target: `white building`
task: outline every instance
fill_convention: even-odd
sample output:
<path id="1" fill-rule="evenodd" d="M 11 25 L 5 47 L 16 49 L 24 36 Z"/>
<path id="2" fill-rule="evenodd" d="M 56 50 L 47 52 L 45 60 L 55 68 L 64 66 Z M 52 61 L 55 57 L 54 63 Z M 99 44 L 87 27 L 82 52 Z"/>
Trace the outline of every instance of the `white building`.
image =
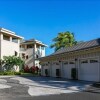
<path id="1" fill-rule="evenodd" d="M 58 76 L 57 73 L 59 73 L 59 78 L 60 77 L 69 79 L 73 78 L 71 76 L 71 70 L 72 68 L 76 68 L 77 70 L 77 76 L 78 80 L 93 81 L 100 81 L 100 38 L 98 39 L 97 39 L 81 43 L 71 47 L 66 48 L 59 50 L 56 52 L 48 56 L 40 58 L 39 59 L 41 63 L 42 68 L 41 71 L 42 71 L 41 74 L 45 77 L 48 72 L 48 76 L 55 77 L 57 77 Z"/>
<path id="2" fill-rule="evenodd" d="M 46 45 L 39 41 L 34 39 L 32 39 L 24 41 L 24 38 L 15 34 L 16 33 L 9 30 L 2 28 L 0 28 L 0 59 L 3 59 L 4 56 L 15 56 L 13 55 L 18 56 L 19 56 L 26 62 L 24 63 L 30 67 L 35 66 L 40 66 L 39 64 L 39 60 L 34 60 L 37 58 L 46 56 L 45 55 L 45 49 Z M 22 42 L 23 41 L 25 42 Z"/>
<path id="3" fill-rule="evenodd" d="M 28 67 L 36 66 L 40 67 L 39 60 L 35 60 L 38 58 L 46 56 L 45 55 L 45 47 L 48 46 L 42 43 L 43 42 L 33 39 L 29 39 L 31 40 L 27 40 L 21 43 L 20 46 L 20 57 L 24 60 L 26 65 L 28 65 Z"/>
<path id="4" fill-rule="evenodd" d="M 20 41 L 24 38 L 22 37 L 17 35 L 13 32 L 3 28 L 0 28 L 0 59 L 3 59 L 3 56 L 11 56 L 16 55 L 14 56 L 19 56 L 20 52 L 20 47 L 19 49 Z"/>

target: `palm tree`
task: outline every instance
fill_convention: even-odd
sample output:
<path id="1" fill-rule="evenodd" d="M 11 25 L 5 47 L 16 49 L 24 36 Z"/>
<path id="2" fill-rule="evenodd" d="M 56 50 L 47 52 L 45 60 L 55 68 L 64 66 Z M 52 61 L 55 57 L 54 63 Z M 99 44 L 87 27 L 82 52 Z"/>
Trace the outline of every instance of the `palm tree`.
<path id="1" fill-rule="evenodd" d="M 59 35 L 53 39 L 54 44 L 53 44 L 49 47 L 54 48 L 55 48 L 55 52 L 56 51 L 61 48 L 72 46 L 78 43 L 77 42 L 76 40 L 75 42 L 74 34 L 68 31 L 66 32 L 62 32 L 57 34 Z"/>

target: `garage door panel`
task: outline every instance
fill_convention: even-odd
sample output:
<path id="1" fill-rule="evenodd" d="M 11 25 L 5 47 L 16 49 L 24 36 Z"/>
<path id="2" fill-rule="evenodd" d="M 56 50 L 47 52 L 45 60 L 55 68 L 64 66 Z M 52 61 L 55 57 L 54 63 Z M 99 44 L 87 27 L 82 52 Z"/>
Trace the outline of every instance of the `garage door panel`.
<path id="1" fill-rule="evenodd" d="M 60 69 L 60 64 L 53 64 L 52 67 L 52 77 L 56 77 L 56 69 Z"/>
<path id="2" fill-rule="evenodd" d="M 88 59 L 80 61 L 80 74 L 79 78 L 80 80 L 93 81 L 99 81 L 99 64 L 97 59 L 93 58 L 92 57 L 92 61 L 91 59 L 86 60 Z"/>
<path id="3" fill-rule="evenodd" d="M 71 79 L 71 69 L 74 68 L 75 68 L 75 63 L 72 61 L 68 62 L 70 63 L 64 64 L 63 65 L 63 69 L 64 73 L 63 77 L 66 78 Z"/>
<path id="4" fill-rule="evenodd" d="M 82 80 L 89 81 L 97 81 L 98 79 L 99 78 L 95 76 L 97 75 L 81 75 L 80 79 Z"/>

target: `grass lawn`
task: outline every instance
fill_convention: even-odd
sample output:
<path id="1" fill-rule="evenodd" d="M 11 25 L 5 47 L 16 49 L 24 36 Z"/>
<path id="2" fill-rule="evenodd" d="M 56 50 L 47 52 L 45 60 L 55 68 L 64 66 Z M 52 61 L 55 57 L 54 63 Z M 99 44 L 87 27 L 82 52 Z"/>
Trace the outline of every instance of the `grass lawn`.
<path id="1" fill-rule="evenodd" d="M 34 74 L 30 73 L 22 73 L 21 71 L 21 76 L 34 76 Z"/>

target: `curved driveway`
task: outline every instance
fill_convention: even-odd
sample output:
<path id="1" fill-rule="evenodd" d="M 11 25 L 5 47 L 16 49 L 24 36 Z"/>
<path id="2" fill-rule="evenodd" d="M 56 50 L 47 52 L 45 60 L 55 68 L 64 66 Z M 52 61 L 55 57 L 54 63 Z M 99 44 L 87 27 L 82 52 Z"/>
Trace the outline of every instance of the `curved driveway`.
<path id="1" fill-rule="evenodd" d="M 47 98 L 47 97 L 51 97 L 49 98 L 48 99 L 49 100 L 53 100 L 53 98 L 60 100 L 63 98 L 63 100 L 71 95 L 73 95 L 74 98 L 75 95 L 79 94 L 83 94 L 85 93 L 86 95 L 89 93 L 82 92 L 86 86 L 90 84 L 89 82 L 75 81 L 71 81 L 57 78 L 43 77 L 22 77 L 14 76 L 12 77 L 0 77 L 0 100 L 41 100 L 39 99 L 43 100 L 47 100 Z M 72 99 L 71 99 L 72 97 L 70 97 L 69 100 L 73 100 L 76 98 Z M 90 99 L 92 100 L 94 98 Z"/>

